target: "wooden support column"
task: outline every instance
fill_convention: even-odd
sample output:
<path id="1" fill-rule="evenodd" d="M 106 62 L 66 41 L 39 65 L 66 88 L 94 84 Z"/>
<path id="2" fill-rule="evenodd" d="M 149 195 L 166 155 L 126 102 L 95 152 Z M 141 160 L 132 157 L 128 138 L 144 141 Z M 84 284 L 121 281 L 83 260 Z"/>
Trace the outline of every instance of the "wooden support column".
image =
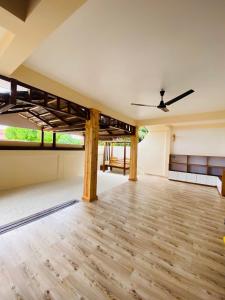
<path id="1" fill-rule="evenodd" d="M 136 127 L 135 130 L 135 134 L 131 136 L 130 141 L 131 141 L 130 146 L 130 165 L 129 176 L 129 180 L 136 181 L 137 181 L 137 161 L 138 143 L 138 127 Z"/>
<path id="2" fill-rule="evenodd" d="M 225 171 L 223 171 L 222 180 L 222 187 L 221 194 L 224 198 L 225 196 Z"/>
<path id="3" fill-rule="evenodd" d="M 44 147 L 44 130 L 42 127 L 41 132 L 41 147 Z"/>
<path id="4" fill-rule="evenodd" d="M 123 174 L 125 177 L 126 173 L 126 144 L 124 141 L 124 161 Z"/>
<path id="5" fill-rule="evenodd" d="M 92 201 L 97 200 L 97 169 L 98 149 L 99 127 L 99 111 L 95 110 L 96 109 L 91 109 L 90 112 L 90 120 L 86 121 L 85 136 L 85 157 L 84 180 L 83 195 L 82 199 L 86 201 Z"/>
<path id="6" fill-rule="evenodd" d="M 56 146 L 56 132 L 53 132 L 53 141 L 52 146 L 55 150 Z"/>
<path id="7" fill-rule="evenodd" d="M 107 142 L 104 143 L 104 147 L 103 160 L 102 171 L 105 172 L 106 166 L 105 167 L 106 156 L 107 146 Z"/>

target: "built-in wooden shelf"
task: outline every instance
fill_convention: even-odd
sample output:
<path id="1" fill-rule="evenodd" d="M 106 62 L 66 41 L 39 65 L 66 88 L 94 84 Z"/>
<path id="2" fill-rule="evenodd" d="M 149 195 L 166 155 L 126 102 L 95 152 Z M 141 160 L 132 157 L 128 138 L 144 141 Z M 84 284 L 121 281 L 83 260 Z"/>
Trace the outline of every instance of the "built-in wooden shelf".
<path id="1" fill-rule="evenodd" d="M 169 164 L 176 164 L 183 165 L 187 165 L 187 163 L 181 163 L 177 162 L 173 162 Z"/>
<path id="2" fill-rule="evenodd" d="M 206 165 L 198 164 L 188 164 L 188 166 L 197 166 L 208 167 Z"/>
<path id="3" fill-rule="evenodd" d="M 221 195 L 225 196 L 225 157 L 208 156 L 192 155 L 180 155 L 170 154 L 169 171 L 169 179 L 194 183 L 207 185 L 212 186 L 217 186 L 218 190 Z"/>
<path id="4" fill-rule="evenodd" d="M 224 169 L 225 171 L 225 157 L 208 156 L 192 155 L 178 155 L 172 154 L 170 155 L 170 159 L 169 170 L 171 171 L 184 172 L 196 174 L 199 174 L 215 176 L 222 176 L 223 172 Z"/>
<path id="5" fill-rule="evenodd" d="M 225 166 L 216 166 L 208 165 L 208 167 L 220 168 L 225 169 Z"/>

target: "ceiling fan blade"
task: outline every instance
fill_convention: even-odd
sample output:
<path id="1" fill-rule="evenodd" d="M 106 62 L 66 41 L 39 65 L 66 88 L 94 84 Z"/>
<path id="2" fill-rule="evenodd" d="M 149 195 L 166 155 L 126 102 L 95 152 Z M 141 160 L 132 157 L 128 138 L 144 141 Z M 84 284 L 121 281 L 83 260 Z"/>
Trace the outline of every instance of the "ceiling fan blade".
<path id="1" fill-rule="evenodd" d="M 131 105 L 136 106 L 150 107 L 158 107 L 154 105 L 141 104 L 135 103 L 131 103 Z"/>
<path id="2" fill-rule="evenodd" d="M 174 98 L 170 100 L 165 103 L 166 106 L 170 105 L 178 101 L 194 92 L 194 91 L 195 90 L 191 89 L 190 90 Z"/>
<path id="3" fill-rule="evenodd" d="M 165 107 L 160 107 L 162 108 L 158 107 L 160 109 L 165 112 L 170 112 L 168 111 L 170 110 Z"/>

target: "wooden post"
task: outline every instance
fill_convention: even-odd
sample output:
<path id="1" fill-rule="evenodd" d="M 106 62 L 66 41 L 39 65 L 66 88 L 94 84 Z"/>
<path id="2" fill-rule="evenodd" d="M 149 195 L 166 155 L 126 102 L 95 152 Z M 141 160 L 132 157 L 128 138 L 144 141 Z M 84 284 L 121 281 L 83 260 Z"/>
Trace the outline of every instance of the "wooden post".
<path id="1" fill-rule="evenodd" d="M 111 146 L 111 153 L 110 158 L 112 158 L 114 154 L 113 153 L 113 148 L 114 146 L 112 141 Z"/>
<path id="2" fill-rule="evenodd" d="M 129 176 L 129 180 L 136 181 L 137 181 L 137 160 L 138 142 L 138 127 L 136 127 L 135 130 L 135 134 L 131 136 L 130 141 L 131 139 L 130 148 L 130 165 Z"/>
<path id="3" fill-rule="evenodd" d="M 223 171 L 222 178 L 222 187 L 221 194 L 224 198 L 225 196 L 225 171 Z"/>
<path id="4" fill-rule="evenodd" d="M 106 154 L 107 146 L 107 142 L 105 142 L 104 145 L 103 160 L 102 171 L 105 172 L 105 170 L 106 166 L 105 168 Z"/>
<path id="5" fill-rule="evenodd" d="M 53 141 L 52 146 L 55 150 L 56 146 L 56 132 L 53 132 Z"/>
<path id="6" fill-rule="evenodd" d="M 90 120 L 86 121 L 85 142 L 85 157 L 84 180 L 83 195 L 82 199 L 86 201 L 90 201 L 97 200 L 97 170 L 98 148 L 99 126 L 99 111 L 95 110 L 96 109 L 91 109 L 90 112 Z"/>
<path id="7" fill-rule="evenodd" d="M 109 148 L 109 157 L 108 161 L 109 159 L 109 165 L 112 157 L 113 159 L 113 143 L 112 142 L 108 142 Z M 112 171 L 113 170 L 111 165 L 110 167 L 110 171 Z"/>
<path id="8" fill-rule="evenodd" d="M 124 141 L 124 163 L 123 174 L 125 177 L 126 173 L 126 144 Z"/>
<path id="9" fill-rule="evenodd" d="M 41 147 L 44 147 L 44 130 L 42 127 L 41 132 Z"/>

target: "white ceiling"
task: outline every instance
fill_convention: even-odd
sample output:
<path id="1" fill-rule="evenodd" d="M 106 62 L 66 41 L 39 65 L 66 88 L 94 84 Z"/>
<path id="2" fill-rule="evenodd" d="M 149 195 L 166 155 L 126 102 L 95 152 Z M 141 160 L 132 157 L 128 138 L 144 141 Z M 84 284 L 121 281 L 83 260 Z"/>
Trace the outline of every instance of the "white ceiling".
<path id="1" fill-rule="evenodd" d="M 89 0 L 39 47 L 25 63 L 29 67 L 63 83 L 84 94 L 106 105 L 135 119 L 155 118 L 174 115 L 214 111 L 225 109 L 225 0 L 220 0 Z M 166 88 L 165 101 L 191 88 L 197 91 L 183 100 L 171 106 L 168 114 L 154 108 L 139 108 L 130 106 L 130 101 L 151 104 L 158 104 L 160 99 L 159 94 L 160 88 Z"/>
<path id="2" fill-rule="evenodd" d="M 7 31 L 6 32 L 6 28 L 5 30 L 4 28 L 0 26 L 0 41 L 3 39 Z"/>

